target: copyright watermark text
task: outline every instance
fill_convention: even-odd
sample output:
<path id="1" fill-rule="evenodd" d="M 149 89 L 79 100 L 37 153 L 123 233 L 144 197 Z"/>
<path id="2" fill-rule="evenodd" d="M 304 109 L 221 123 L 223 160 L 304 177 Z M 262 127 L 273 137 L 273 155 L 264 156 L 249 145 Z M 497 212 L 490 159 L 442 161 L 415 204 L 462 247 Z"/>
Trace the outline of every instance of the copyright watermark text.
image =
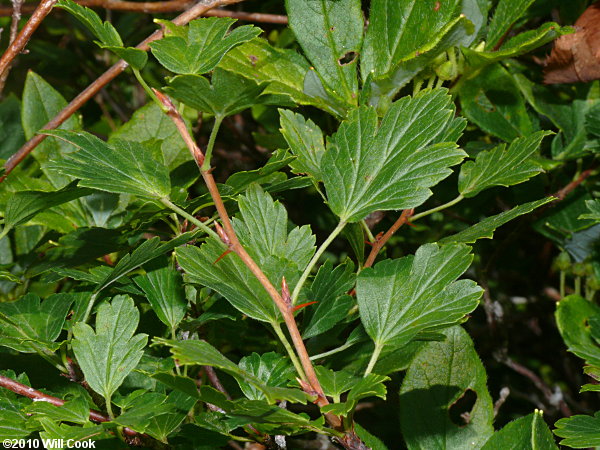
<path id="1" fill-rule="evenodd" d="M 89 439 L 85 440 L 63 439 L 5 439 L 2 444 L 4 449 L 38 449 L 36 448 L 45 449 L 60 449 L 65 448 L 72 449 L 95 449 L 95 441 Z"/>

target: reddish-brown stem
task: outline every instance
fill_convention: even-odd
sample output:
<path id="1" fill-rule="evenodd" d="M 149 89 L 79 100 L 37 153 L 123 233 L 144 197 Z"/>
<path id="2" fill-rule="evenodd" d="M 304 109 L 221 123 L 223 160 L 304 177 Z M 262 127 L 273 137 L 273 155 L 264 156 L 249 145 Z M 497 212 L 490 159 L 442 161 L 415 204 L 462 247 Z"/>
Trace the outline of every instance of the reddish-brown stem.
<path id="1" fill-rule="evenodd" d="M 558 201 L 564 200 L 567 195 L 578 187 L 585 179 L 591 175 L 595 168 L 591 168 L 582 172 L 579 177 L 575 180 L 571 182 L 561 189 L 554 194 Z"/>
<path id="2" fill-rule="evenodd" d="M 216 372 L 213 367 L 209 366 L 202 366 L 203 369 L 211 385 L 220 392 L 223 393 L 228 400 L 231 400 L 231 397 L 222 384 Z"/>
<path id="3" fill-rule="evenodd" d="M 372 243 L 372 247 L 369 255 L 364 265 L 364 269 L 372 266 L 379 252 L 387 242 L 399 228 L 403 225 L 408 222 L 408 219 L 414 214 L 414 209 L 407 209 L 402 212 L 400 216 L 396 221 L 387 231 L 384 235 L 377 239 Z"/>
<path id="4" fill-rule="evenodd" d="M 27 397 L 36 401 L 44 401 L 61 408 L 64 405 L 65 401 L 59 398 L 45 394 L 33 388 L 23 384 L 4 376 L 0 375 L 0 387 L 3 387 L 17 394 Z M 90 420 L 99 423 L 111 421 L 109 417 L 95 410 L 90 410 Z M 124 428 L 124 433 L 129 436 L 136 436 L 138 433 L 128 428 Z"/>
<path id="5" fill-rule="evenodd" d="M 129 1 L 91 0 L 78 0 L 75 2 L 85 7 L 122 11 L 154 14 L 159 13 L 177 12 L 186 9 L 197 2 L 193 0 L 177 0 L 137 2 Z M 287 16 L 283 15 L 279 15 L 258 13 L 252 13 L 240 11 L 218 10 L 208 11 L 203 16 L 224 17 L 229 17 L 244 21 L 265 23 L 282 24 L 288 24 Z M 34 11 L 37 5 L 33 4 L 24 4 L 22 10 L 23 14 L 28 14 Z M 0 16 L 8 16 L 12 14 L 12 9 L 8 7 L 0 7 Z"/>
<path id="6" fill-rule="evenodd" d="M 166 112 L 174 123 L 195 160 L 211 196 L 223 225 L 225 236 L 220 237 L 231 251 L 238 255 L 243 262 L 250 270 L 269 294 L 281 313 L 306 376 L 306 382 L 309 386 L 309 390 L 317 396 L 316 404 L 323 407 L 329 403 L 323 391 L 295 321 L 292 303 L 285 300 L 241 244 L 235 232 L 213 176 L 210 169 L 206 170 L 202 169 L 205 160 L 204 154 L 190 134 L 180 113 L 167 96 L 155 90 L 156 96 L 166 108 Z M 341 427 L 341 420 L 336 416 L 329 413 L 326 417 L 331 425 L 336 428 Z"/>
<path id="7" fill-rule="evenodd" d="M 12 5 L 11 22 L 9 40 L 9 48 L 16 39 L 18 31 L 18 26 L 21 16 L 23 0 L 12 0 Z M 4 71 L 0 75 L 0 97 L 1 97 L 10 69 L 14 62 L 14 58 L 8 65 Z"/>
<path id="8" fill-rule="evenodd" d="M 125 70 L 128 65 L 125 61 L 120 60 L 111 67 L 92 83 L 76 97 L 48 123 L 42 128 L 47 129 L 54 129 L 58 127 L 80 108 L 89 100 L 95 96 L 100 90 Z M 224 5 L 238 3 L 244 0 L 211 0 L 197 4 L 174 19 L 172 22 L 177 25 L 184 25 L 213 8 Z M 23 145 L 20 149 L 7 160 L 4 166 L 5 170 L 5 174 L 0 178 L 1 183 L 11 171 L 38 145 L 47 137 L 47 135 L 37 134 Z M 150 43 L 163 37 L 162 29 L 156 31 L 144 40 L 138 44 L 136 48 L 147 51 Z M 19 35 L 23 34 L 24 28 Z"/>
<path id="9" fill-rule="evenodd" d="M 0 59 L 0 76 L 2 76 L 9 68 L 13 61 L 24 49 L 32 35 L 39 26 L 43 20 L 49 13 L 57 0 L 43 0 L 37 7 L 25 25 L 8 47 Z"/>

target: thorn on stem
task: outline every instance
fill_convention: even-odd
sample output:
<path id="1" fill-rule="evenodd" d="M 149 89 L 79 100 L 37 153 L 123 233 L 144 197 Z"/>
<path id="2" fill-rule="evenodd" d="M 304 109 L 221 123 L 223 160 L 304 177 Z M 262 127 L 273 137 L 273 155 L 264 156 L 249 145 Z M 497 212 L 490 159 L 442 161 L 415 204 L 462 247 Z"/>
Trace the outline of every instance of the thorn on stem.
<path id="1" fill-rule="evenodd" d="M 295 312 L 307 306 L 318 303 L 318 301 L 310 301 L 312 302 L 307 302 L 302 304 L 296 305 L 293 309 L 294 313 Z"/>
<path id="2" fill-rule="evenodd" d="M 213 263 L 214 266 L 216 264 L 228 254 L 232 252 L 232 250 L 228 249 L 220 255 Z"/>

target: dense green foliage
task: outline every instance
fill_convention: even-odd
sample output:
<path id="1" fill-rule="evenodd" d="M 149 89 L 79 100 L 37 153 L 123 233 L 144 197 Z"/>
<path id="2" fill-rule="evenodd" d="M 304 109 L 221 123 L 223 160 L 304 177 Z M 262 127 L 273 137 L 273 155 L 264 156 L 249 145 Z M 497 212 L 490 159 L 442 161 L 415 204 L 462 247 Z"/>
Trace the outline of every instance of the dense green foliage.
<path id="1" fill-rule="evenodd" d="M 305 448 L 309 444 L 354 449 L 556 449 L 557 443 L 579 449 L 600 444 L 600 405 L 596 398 L 600 376 L 600 309 L 594 298 L 600 287 L 600 207 L 594 161 L 600 142 L 600 86 L 597 82 L 547 86 L 533 57 L 547 54 L 554 39 L 575 32 L 571 25 L 590 3 L 523 0 L 295 0 L 239 3 L 243 10 L 288 15 L 289 25 L 242 25 L 228 17 L 198 18 L 185 25 L 172 24 L 170 16 L 94 11 L 69 0 L 59 0 L 13 68 L 0 105 L 0 158 L 9 159 L 27 140 L 42 133 L 46 138 L 0 185 L 0 438 L 95 439 L 99 449 L 133 445 L 155 448 L 208 449 L 257 443 L 269 448 Z M 56 130 L 44 126 L 84 87 L 120 58 L 130 67 Z M 62 406 L 19 396 L 10 379 L 65 401 Z M 132 46 L 160 27 L 164 35 L 144 51 Z"/>

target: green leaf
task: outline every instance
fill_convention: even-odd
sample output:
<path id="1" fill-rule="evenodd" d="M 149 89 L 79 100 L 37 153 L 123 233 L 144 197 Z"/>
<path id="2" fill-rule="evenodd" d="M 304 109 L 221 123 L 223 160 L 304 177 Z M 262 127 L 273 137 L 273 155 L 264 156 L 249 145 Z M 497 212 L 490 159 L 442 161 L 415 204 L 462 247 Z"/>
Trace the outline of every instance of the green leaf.
<path id="1" fill-rule="evenodd" d="M 330 207 L 343 221 L 357 222 L 373 211 L 405 209 L 421 205 L 431 194 L 430 188 L 451 174 L 450 167 L 461 162 L 466 154 L 453 142 L 440 142 L 448 125 L 453 122 L 454 113 L 450 97 L 444 88 L 421 92 L 415 98 L 404 97 L 393 104 L 382 121 L 381 126 L 377 129 L 377 115 L 372 107 L 360 107 L 352 112 L 347 121 L 342 122 L 336 134 L 329 139 L 326 154 L 322 157 L 321 167 Z"/>
<path id="2" fill-rule="evenodd" d="M 354 428 L 356 432 L 359 437 L 370 449 L 375 450 L 388 450 L 388 447 L 378 438 L 372 434 L 363 427 L 358 423 L 354 421 Z"/>
<path id="3" fill-rule="evenodd" d="M 510 30 L 512 26 L 526 11 L 533 2 L 533 0 L 500 0 L 488 27 L 486 48 L 493 49 Z"/>
<path id="4" fill-rule="evenodd" d="M 369 105 L 378 106 L 379 111 L 385 112 L 387 106 L 402 87 L 421 71 L 433 62 L 436 57 L 455 46 L 469 44 L 475 37 L 475 28 L 469 17 L 461 15 L 461 0 L 447 0 L 439 3 L 432 0 L 423 0 L 398 3 L 393 0 L 374 0 L 371 4 L 370 17 L 361 60 L 361 72 L 364 84 L 371 91 Z"/>
<path id="5" fill-rule="evenodd" d="M 6 159 L 13 155 L 22 145 L 25 141 L 24 131 L 21 122 L 21 103 L 12 92 L 6 96 L 6 98 L 0 104 L 0 159 Z M 0 177 L 2 175 L 3 166 L 0 170 Z"/>
<path id="6" fill-rule="evenodd" d="M 446 0 L 437 8 L 434 0 L 425 0 L 399 3 L 392 0 L 372 0 L 369 18 L 369 25 L 367 30 L 361 64 L 361 70 L 364 80 L 370 72 L 377 78 L 387 75 L 394 70 L 397 65 L 411 55 L 430 45 L 434 37 L 444 32 L 447 25 L 455 20 L 461 14 L 461 0 Z"/>
<path id="7" fill-rule="evenodd" d="M 284 387 L 295 374 L 293 367 L 288 359 L 274 352 L 271 352 L 260 355 L 254 352 L 249 356 L 243 357 L 238 364 L 241 369 L 261 380 L 265 385 L 275 387 Z M 237 380 L 245 396 L 252 400 L 261 400 L 266 398 L 262 391 L 243 379 L 239 378 Z"/>
<path id="8" fill-rule="evenodd" d="M 304 89 L 309 86 L 308 82 L 314 74 L 305 58 L 293 50 L 276 48 L 272 46 L 264 39 L 254 39 L 228 52 L 220 63 L 220 67 L 251 79 L 258 83 L 267 82 L 268 86 L 262 94 L 282 95 L 288 97 L 296 103 L 304 105 L 312 105 L 341 118 L 346 115 L 348 105 L 324 93 L 318 94 Z"/>
<path id="9" fill-rule="evenodd" d="M 468 449 L 479 448 L 492 435 L 494 415 L 492 401 L 486 386 L 486 373 L 469 336 L 462 328 L 457 326 L 444 331 L 446 341 L 427 343 L 424 349 L 414 359 L 408 369 L 401 388 L 400 405 L 400 422 L 403 436 L 409 449 L 426 449 L 439 448 Z M 468 419 L 450 419 L 459 415 L 463 410 L 453 413 L 453 408 L 459 407 L 457 403 L 461 398 L 466 399 L 474 396 L 475 400 L 470 410 L 464 412 L 468 415 Z"/>
<path id="10" fill-rule="evenodd" d="M 441 244 L 458 243 L 463 243 L 468 244 L 473 243 L 480 239 L 492 239 L 496 229 L 514 219 L 525 214 L 527 214 L 536 209 L 555 200 L 552 196 L 546 198 L 531 202 L 518 206 L 512 209 L 493 216 L 487 217 L 476 224 L 460 232 L 437 241 Z"/>
<path id="11" fill-rule="evenodd" d="M 180 75 L 171 79 L 168 87 L 164 90 L 172 97 L 197 110 L 215 115 L 221 118 L 236 114 L 255 105 L 263 103 L 268 97 L 260 97 L 266 87 L 265 83 L 258 84 L 251 80 L 240 75 L 218 68 L 213 71 L 211 82 L 199 75 Z"/>
<path id="12" fill-rule="evenodd" d="M 309 226 L 297 227 L 288 232 L 288 224 L 287 213 L 283 205 L 275 201 L 257 185 L 253 184 L 239 200 L 240 213 L 232 222 L 241 243 L 255 261 L 275 286 L 280 286 L 283 276 L 292 290 L 315 250 L 315 238 L 312 234 Z M 273 323 L 281 320 L 279 311 L 271 298 L 257 279 L 235 254 L 228 254 L 221 258 L 226 249 L 220 241 L 210 237 L 201 247 L 181 247 L 176 250 L 178 262 L 187 275 L 187 280 L 213 289 L 221 294 L 236 308 L 244 314 L 257 320 Z"/>
<path id="13" fill-rule="evenodd" d="M 42 78 L 32 71 L 28 71 L 23 92 L 21 119 L 26 139 L 30 139 L 36 134 L 68 104 L 61 94 Z M 72 180 L 48 169 L 49 163 L 63 159 L 66 155 L 74 150 L 72 146 L 65 142 L 46 139 L 36 147 L 32 154 L 41 166 L 42 170 L 55 188 L 62 188 Z M 75 130 L 81 127 L 78 114 L 73 114 L 57 129 L 64 130 Z"/>
<path id="14" fill-rule="evenodd" d="M 323 413 L 330 412 L 338 415 L 347 416 L 356 406 L 359 400 L 370 397 L 377 397 L 385 399 L 387 392 L 384 382 L 391 379 L 388 377 L 371 373 L 364 377 L 355 379 L 345 402 L 341 403 L 333 403 L 320 408 Z M 338 380 L 343 384 L 338 388 L 346 388 L 342 385 L 349 383 L 349 380 Z"/>
<path id="15" fill-rule="evenodd" d="M 147 334 L 135 334 L 139 321 L 139 312 L 130 296 L 121 295 L 113 297 L 112 303 L 104 302 L 98 307 L 95 332 L 88 324 L 80 322 L 74 325 L 72 345 L 75 356 L 89 386 L 108 401 L 123 382 L 127 376 L 137 365 L 143 355 L 147 340 Z"/>
<path id="16" fill-rule="evenodd" d="M 306 339 L 319 335 L 329 330 L 346 317 L 355 303 L 352 297 L 347 294 L 354 285 L 355 281 L 354 266 L 351 261 L 333 268 L 331 261 L 327 260 L 319 269 L 307 295 L 307 300 L 319 302 L 314 306 L 309 307 L 305 313 L 303 331 L 302 335 Z"/>
<path id="17" fill-rule="evenodd" d="M 32 191 L 19 191 L 10 196 L 4 212 L 4 231 L 6 233 L 10 229 L 27 222 L 36 215 L 53 207 L 90 194 L 95 191 L 89 189 L 76 187 L 76 182 L 74 182 L 64 188 L 54 192 Z"/>
<path id="18" fill-rule="evenodd" d="M 258 169 L 246 171 L 240 171 L 233 174 L 227 179 L 226 184 L 234 189 L 234 193 L 242 193 L 247 187 L 253 183 L 259 183 L 264 182 L 270 176 L 286 166 L 295 159 L 285 150 L 276 150 L 271 156 L 265 165 Z"/>
<path id="19" fill-rule="evenodd" d="M 589 212 L 589 213 L 582 214 L 577 218 L 582 219 L 588 219 L 596 221 L 600 221 L 600 200 L 597 199 L 593 200 L 588 200 L 584 202 Z"/>
<path id="20" fill-rule="evenodd" d="M 102 22 L 98 14 L 89 8 L 80 5 L 70 0 L 59 0 L 56 7 L 66 10 L 73 15 L 83 24 L 100 40 L 102 44 L 109 46 L 122 47 L 123 43 L 119 34 L 112 24 L 109 22 Z"/>
<path id="21" fill-rule="evenodd" d="M 588 131 L 585 126 L 589 124 L 587 118 L 600 103 L 596 90 L 592 88 L 593 84 L 583 86 L 572 94 L 562 99 L 562 93 L 555 87 L 544 86 L 538 83 L 534 83 L 520 73 L 513 75 L 513 79 L 527 101 L 536 112 L 550 119 L 561 131 L 554 139 L 552 145 L 552 157 L 556 160 L 566 160 L 578 158 L 590 151 L 597 151 L 597 144 L 595 140 L 588 139 Z"/>
<path id="22" fill-rule="evenodd" d="M 347 371 L 336 371 L 320 366 L 316 366 L 315 369 L 317 376 L 325 394 L 334 398 L 334 402 L 339 402 L 340 395 L 348 391 L 362 379 Z"/>
<path id="23" fill-rule="evenodd" d="M 143 198 L 158 199 L 169 196 L 170 190 L 170 183 L 168 169 L 162 164 L 154 160 L 149 147 L 141 143 L 121 140 L 114 140 L 111 145 L 86 132 L 71 132 L 56 130 L 48 130 L 44 133 L 75 145 L 80 150 L 70 155 L 67 159 L 60 160 L 52 164 L 52 168 L 64 174 L 82 179 L 78 185 L 115 193 L 133 194 Z"/>
<path id="24" fill-rule="evenodd" d="M 572 27 L 562 27 L 553 21 L 542 25 L 537 29 L 524 32 L 517 35 L 511 38 L 497 51 L 482 51 L 465 47 L 461 48 L 467 62 L 471 69 L 479 67 L 510 58 L 514 58 L 530 52 L 548 43 L 561 36 L 572 32 Z"/>
<path id="25" fill-rule="evenodd" d="M 531 135 L 535 130 L 526 108 L 525 102 L 512 75 L 500 64 L 496 63 L 485 67 L 477 76 L 467 80 L 463 83 L 459 91 L 460 100 L 463 114 L 483 130 L 506 141 L 511 141 L 519 137 Z"/>
<path id="26" fill-rule="evenodd" d="M 108 142 L 110 146 L 116 140 L 122 140 L 138 142 L 153 141 L 160 141 L 164 164 L 172 170 L 184 162 L 193 159 L 173 122 L 160 108 L 155 102 L 151 102 L 136 110 L 130 120 L 110 135 Z M 189 121 L 184 117 L 185 122 L 189 127 Z"/>
<path id="27" fill-rule="evenodd" d="M 351 104 L 356 104 L 358 84 L 357 77 L 358 55 L 361 49 L 364 24 L 360 0 L 286 0 L 286 8 L 289 19 L 289 25 L 295 35 L 298 42 L 324 82 L 331 90 Z"/>
<path id="28" fill-rule="evenodd" d="M 24 353 L 30 353 L 42 350 L 47 353 L 54 351 L 60 345 L 53 343 L 59 336 L 65 322 L 66 317 L 73 302 L 73 297 L 69 294 L 55 294 L 48 296 L 42 303 L 37 295 L 30 293 L 13 302 L 0 302 L 0 345 L 5 346 Z"/>
<path id="29" fill-rule="evenodd" d="M 228 31 L 236 19 L 211 17 L 193 20 L 186 26 L 177 26 L 167 22 L 163 23 L 167 28 L 165 37 L 150 44 L 151 52 L 161 64 L 169 70 L 178 74 L 201 74 L 211 71 L 221 60 L 225 54 L 233 48 L 258 36 L 262 30 L 251 25 L 240 26 L 228 33 Z"/>
<path id="30" fill-rule="evenodd" d="M 414 256 L 408 256 L 394 260 L 385 260 L 361 272 L 358 277 L 356 289 L 361 320 L 368 334 L 374 341 L 379 350 L 387 345 L 402 347 L 415 338 L 419 332 L 447 327 L 458 323 L 477 306 L 482 290 L 471 280 L 456 281 L 469 267 L 473 257 L 470 252 L 470 248 L 461 244 L 439 247 L 435 244 L 427 244 L 420 247 Z"/>
<path id="31" fill-rule="evenodd" d="M 98 45 L 113 52 L 123 59 L 135 69 L 140 70 L 144 67 L 147 61 L 147 56 L 146 52 L 140 49 L 129 47 L 124 49 L 122 40 L 119 34 L 112 24 L 108 21 L 102 22 L 98 14 L 89 8 L 80 5 L 70 0 L 60 0 L 55 6 L 66 10 L 74 16 L 99 40 Z"/>
<path id="32" fill-rule="evenodd" d="M 42 401 L 34 402 L 23 410 L 29 415 L 33 415 L 33 418 L 46 417 L 58 422 L 66 422 L 80 424 L 84 425 L 89 423 L 90 410 L 87 402 L 84 397 L 80 396 L 72 400 L 67 401 L 60 407 L 47 402 Z"/>
<path id="33" fill-rule="evenodd" d="M 31 434 L 31 431 L 27 429 L 27 418 L 25 415 L 18 412 L 5 410 L 0 409 L 0 439 L 4 440 L 7 439 L 21 439 L 26 437 Z"/>
<path id="34" fill-rule="evenodd" d="M 462 165 L 458 184 L 459 192 L 467 198 L 472 197 L 486 189 L 495 186 L 502 186 L 506 187 L 524 182 L 543 171 L 537 162 L 532 158 L 537 152 L 544 137 L 553 133 L 541 131 L 529 136 L 515 139 L 507 150 L 505 144 L 501 144 L 489 151 L 480 152 L 474 161 L 468 161 Z"/>
<path id="35" fill-rule="evenodd" d="M 264 394 L 270 404 L 278 400 L 289 400 L 294 402 L 305 403 L 308 397 L 305 393 L 297 389 L 292 389 L 270 386 L 253 374 L 241 368 L 221 354 L 218 350 L 205 341 L 197 340 L 178 341 L 155 338 L 153 344 L 165 345 L 169 346 L 174 359 L 176 359 L 180 365 L 206 365 L 218 368 L 231 375 L 235 378 L 243 382 L 250 383 Z"/>
<path id="36" fill-rule="evenodd" d="M 481 449 L 483 450 L 503 450 L 507 448 L 529 450 L 558 450 L 551 432 L 543 419 L 543 411 L 537 410 L 531 414 L 513 421 L 504 426 L 501 430 L 493 434 Z"/>
<path id="37" fill-rule="evenodd" d="M 307 120 L 301 115 L 288 110 L 279 109 L 280 116 L 281 132 L 289 146 L 292 153 L 297 158 L 290 165 L 293 172 L 299 174 L 307 174 L 311 176 L 318 182 L 323 180 L 320 167 L 325 148 L 323 134 L 320 128 L 310 119 Z"/>
<path id="38" fill-rule="evenodd" d="M 143 290 L 150 304 L 160 320 L 171 329 L 175 329 L 186 313 L 187 303 L 183 286 L 183 281 L 181 275 L 171 266 L 166 258 L 163 258 L 149 270 L 147 269 L 145 275 L 134 278 L 134 282 Z"/>
<path id="39" fill-rule="evenodd" d="M 162 255 L 188 242 L 196 237 L 201 231 L 198 230 L 184 233 L 166 242 L 161 242 L 158 236 L 152 238 L 145 241 L 131 253 L 121 258 L 117 264 L 99 283 L 95 291 L 98 292 L 132 271 Z"/>
<path id="40" fill-rule="evenodd" d="M 147 434 L 164 443 L 167 443 L 167 437 L 182 423 L 186 416 L 187 411 L 183 412 L 184 406 L 176 404 L 163 394 L 154 392 L 144 394 L 132 400 L 126 411 L 113 421 L 118 424 L 132 429 L 138 432 Z M 192 405 L 196 402 L 194 398 Z"/>
<path id="41" fill-rule="evenodd" d="M 600 411 L 594 414 L 594 416 L 576 415 L 558 420 L 555 424 L 556 428 L 553 433 L 562 438 L 559 444 L 573 448 L 587 448 L 600 446 Z"/>
<path id="42" fill-rule="evenodd" d="M 556 314 L 556 320 L 558 328 L 563 339 L 569 350 L 579 357 L 585 360 L 587 364 L 600 367 L 600 348 L 597 341 L 592 337 L 590 328 L 587 323 L 595 319 L 600 319 L 600 308 L 596 304 L 576 295 L 570 295 L 561 300 L 557 305 Z"/>

